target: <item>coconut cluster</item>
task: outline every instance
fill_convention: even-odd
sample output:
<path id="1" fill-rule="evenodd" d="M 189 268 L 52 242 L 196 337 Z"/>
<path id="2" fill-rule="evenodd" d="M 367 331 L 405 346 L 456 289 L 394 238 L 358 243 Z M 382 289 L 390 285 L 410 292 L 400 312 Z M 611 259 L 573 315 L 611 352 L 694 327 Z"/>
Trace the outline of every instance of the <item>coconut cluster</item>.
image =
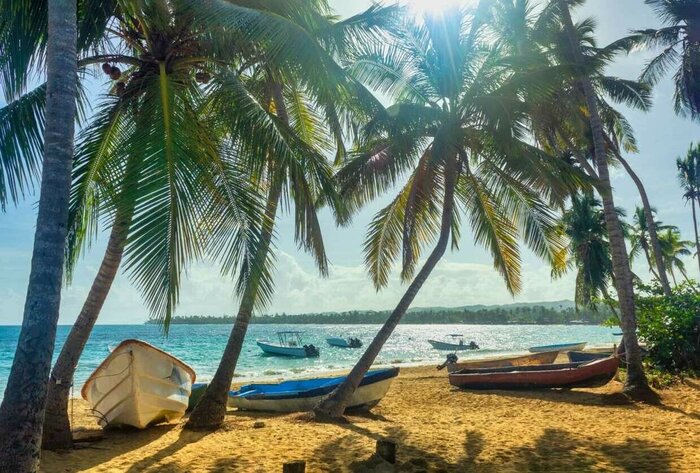
<path id="1" fill-rule="evenodd" d="M 122 73 L 120 68 L 112 65 L 106 62 L 102 64 L 102 69 L 105 74 L 109 76 L 111 80 L 118 81 L 121 77 Z M 117 95 L 121 96 L 125 91 L 126 85 L 123 81 L 119 81 L 116 85 L 116 91 Z"/>

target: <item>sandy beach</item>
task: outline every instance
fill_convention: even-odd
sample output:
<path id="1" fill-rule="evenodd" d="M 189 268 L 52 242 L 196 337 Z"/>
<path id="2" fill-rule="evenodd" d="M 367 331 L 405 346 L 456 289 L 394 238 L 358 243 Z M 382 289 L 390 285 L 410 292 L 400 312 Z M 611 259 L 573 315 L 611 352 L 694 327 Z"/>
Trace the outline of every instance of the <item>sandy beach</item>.
<path id="1" fill-rule="evenodd" d="M 432 367 L 403 368 L 384 400 L 368 415 L 348 417 L 346 423 L 326 424 L 311 422 L 303 414 L 275 415 L 230 410 L 223 429 L 212 433 L 184 432 L 182 422 L 156 426 L 143 431 L 100 431 L 83 400 L 76 400 L 74 407 L 75 426 L 80 438 L 99 437 L 96 441 L 82 443 L 80 449 L 65 453 L 43 452 L 42 472 L 102 471 L 107 472 L 202 472 L 207 471 L 280 472 L 283 463 L 294 460 L 306 460 L 308 472 L 374 471 L 433 472 L 609 471 L 613 472 L 666 471 L 688 472 L 700 470 L 700 380 L 689 380 L 661 392 L 662 404 L 658 406 L 631 404 L 620 395 L 621 384 L 616 380 L 601 388 L 565 391 L 515 392 L 462 392 L 449 386 L 445 371 L 439 372 Z M 391 439 L 398 443 L 397 464 L 392 466 L 372 458 L 376 441 L 381 438 Z"/>

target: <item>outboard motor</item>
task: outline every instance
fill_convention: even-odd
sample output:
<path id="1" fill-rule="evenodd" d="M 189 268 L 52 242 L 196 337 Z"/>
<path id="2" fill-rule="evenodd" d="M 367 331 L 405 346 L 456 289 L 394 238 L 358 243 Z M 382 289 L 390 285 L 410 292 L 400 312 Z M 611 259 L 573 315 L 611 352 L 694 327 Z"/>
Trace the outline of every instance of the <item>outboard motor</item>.
<path id="1" fill-rule="evenodd" d="M 480 349 L 479 345 L 474 342 L 475 341 L 471 341 L 469 345 L 469 348 L 473 350 L 475 350 Z"/>
<path id="2" fill-rule="evenodd" d="M 448 365 L 457 363 L 458 359 L 458 357 L 455 353 L 451 353 L 447 355 L 446 360 L 445 362 L 440 365 L 437 366 L 437 370 L 441 370 L 445 368 Z"/>
<path id="3" fill-rule="evenodd" d="M 312 344 L 308 344 L 310 345 L 304 345 L 305 352 L 308 358 L 309 357 L 318 357 L 320 354 L 319 350 Z"/>
<path id="4" fill-rule="evenodd" d="M 358 348 L 362 346 L 362 342 L 358 338 L 352 337 L 349 339 L 349 343 L 350 347 L 354 348 Z"/>

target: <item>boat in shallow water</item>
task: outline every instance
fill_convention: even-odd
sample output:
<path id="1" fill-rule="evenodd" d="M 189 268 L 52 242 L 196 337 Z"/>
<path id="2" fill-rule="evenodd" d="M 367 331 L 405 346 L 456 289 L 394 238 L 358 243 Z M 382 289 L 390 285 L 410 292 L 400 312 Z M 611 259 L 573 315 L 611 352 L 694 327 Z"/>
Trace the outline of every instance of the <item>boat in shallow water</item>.
<path id="1" fill-rule="evenodd" d="M 302 331 L 282 331 L 277 333 L 278 337 L 277 343 L 265 340 L 260 340 L 256 341 L 257 345 L 261 348 L 262 351 L 269 355 L 293 357 L 305 358 L 306 357 L 318 357 L 320 353 L 319 349 L 312 344 L 304 344 L 301 338 Z"/>
<path id="2" fill-rule="evenodd" d="M 556 351 L 560 351 L 564 352 L 569 351 L 582 351 L 585 347 L 587 343 L 585 342 L 577 342 L 573 343 L 568 343 L 549 345 L 541 346 L 537 346 L 529 348 L 530 353 L 538 353 Z"/>
<path id="3" fill-rule="evenodd" d="M 570 363 L 499 368 L 465 369 L 449 374 L 449 382 L 454 386 L 466 389 L 531 389 L 552 388 L 597 387 L 607 384 L 616 374 L 619 362 L 616 356 L 582 363 Z"/>
<path id="4" fill-rule="evenodd" d="M 344 348 L 358 348 L 362 347 L 362 342 L 360 339 L 353 337 L 346 338 L 334 337 L 330 337 L 326 339 L 328 344 L 335 347 Z"/>
<path id="5" fill-rule="evenodd" d="M 142 429 L 152 424 L 179 419 L 184 415 L 196 375 L 193 369 L 177 358 L 143 341 L 130 339 L 122 342 L 116 347 L 89 377 L 81 391 L 82 396 L 90 405 L 93 413 L 102 427 L 113 426 L 131 426 Z"/>
<path id="6" fill-rule="evenodd" d="M 311 411 L 323 398 L 329 394 L 345 380 L 346 376 L 284 381 L 280 383 L 272 384 L 251 384 L 243 386 L 238 390 L 229 393 L 228 406 L 244 410 L 283 412 L 300 412 Z M 393 379 L 399 374 L 399 368 L 387 368 L 368 371 L 350 400 L 347 409 L 362 410 L 368 410 L 378 404 L 387 392 Z"/>
<path id="7" fill-rule="evenodd" d="M 428 340 L 428 341 L 434 349 L 439 350 L 460 351 L 467 350 L 475 350 L 480 348 L 473 340 L 468 344 L 464 342 L 464 336 L 461 334 L 451 334 L 448 336 L 452 337 L 453 341 L 449 342 L 433 340 Z"/>
<path id="8" fill-rule="evenodd" d="M 438 370 L 446 366 L 449 373 L 455 372 L 463 369 L 476 368 L 499 368 L 515 366 L 528 366 L 550 364 L 554 362 L 560 352 L 554 351 L 519 356 L 498 358 L 460 362 L 455 361 L 451 362 L 449 357 L 456 355 L 449 355 L 448 360 L 444 364 L 439 366 Z"/>

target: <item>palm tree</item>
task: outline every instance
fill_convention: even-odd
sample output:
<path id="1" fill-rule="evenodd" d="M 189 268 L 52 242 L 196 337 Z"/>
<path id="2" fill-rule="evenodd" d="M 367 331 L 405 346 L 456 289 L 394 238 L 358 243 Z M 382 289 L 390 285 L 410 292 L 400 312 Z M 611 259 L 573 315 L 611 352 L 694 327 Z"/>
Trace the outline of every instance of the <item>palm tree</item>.
<path id="1" fill-rule="evenodd" d="M 77 17 L 75 1 L 49 0 L 48 5 L 48 33 L 46 39 L 47 92 L 46 97 L 46 125 L 44 133 L 44 154 L 37 223 L 29 282 L 21 331 L 10 375 L 0 409 L 0 471 L 38 471 L 45 403 L 59 311 L 63 272 L 64 248 L 66 240 L 74 128 L 76 112 L 77 78 Z"/>
<path id="2" fill-rule="evenodd" d="M 669 228 L 660 234 L 663 255 L 675 286 L 678 286 L 675 273 L 674 268 L 678 270 L 684 278 L 687 283 L 689 280 L 682 257 L 686 257 L 692 254 L 690 250 L 694 243 L 687 240 L 682 240 L 681 234 L 677 229 Z"/>
<path id="3" fill-rule="evenodd" d="M 274 258 L 271 248 L 275 221 L 280 201 L 286 194 L 294 201 L 296 208 L 296 238 L 299 243 L 313 254 L 322 276 L 327 274 L 327 264 L 321 230 L 316 215 L 316 203 L 320 200 L 329 204 L 337 214 L 341 209 L 332 178 L 332 170 L 315 149 L 328 151 L 333 137 L 341 138 L 344 134 L 336 119 L 336 109 L 349 113 L 339 89 L 334 87 L 335 82 L 321 79 L 318 86 L 308 83 L 308 77 L 319 72 L 300 70 L 301 75 L 274 69 L 275 65 L 263 61 L 260 66 L 262 81 L 262 99 L 266 107 L 270 107 L 282 123 L 289 126 L 312 147 L 308 155 L 295 160 L 280 160 L 273 150 L 268 151 L 264 173 L 254 179 L 266 190 L 265 216 L 270 225 L 262 230 L 262 242 L 252 257 L 261 268 L 270 266 Z M 190 417 L 186 427 L 192 429 L 217 429 L 223 421 L 226 413 L 226 401 L 236 366 L 254 309 L 270 299 L 273 289 L 271 282 L 263 280 L 262 275 L 255 275 L 240 285 L 244 288 L 236 319 L 217 371 Z M 373 7 L 368 11 L 339 23 L 322 22 L 317 25 L 304 25 L 311 35 L 332 52 L 343 54 L 339 49 L 324 41 L 324 31 L 337 31 L 336 41 L 343 43 L 351 39 L 350 34 L 361 34 L 365 40 L 371 39 L 373 29 L 382 24 L 382 17 L 393 14 L 394 9 L 380 9 Z M 315 110 L 333 111 L 325 119 L 316 115 Z M 335 139 L 342 149 L 342 139 Z M 351 33 L 348 25 L 353 25 Z"/>
<path id="4" fill-rule="evenodd" d="M 630 241 L 630 262 L 633 262 L 640 252 L 644 254 L 646 260 L 650 270 L 657 281 L 661 281 L 660 274 L 655 270 L 652 258 L 652 253 L 657 250 L 651 248 L 650 237 L 650 227 L 647 220 L 644 207 L 636 207 L 634 212 L 632 225 L 628 227 L 628 237 Z M 674 228 L 673 226 L 665 225 L 661 222 L 654 220 L 653 227 L 657 232 Z M 652 208 L 652 214 L 656 214 L 656 209 Z"/>
<path id="5" fill-rule="evenodd" d="M 570 266 L 574 266 L 576 270 L 575 303 L 579 306 L 594 308 L 597 300 L 602 299 L 610 302 L 610 296 L 608 290 L 613 281 L 612 263 L 606 225 L 602 208 L 602 203 L 590 193 L 572 195 L 570 208 L 565 212 L 562 221 L 564 231 L 569 239 Z M 555 273 L 556 277 L 563 273 Z"/>
<path id="6" fill-rule="evenodd" d="M 378 48 L 370 48 L 358 57 L 353 71 L 371 87 L 398 98 L 398 102 L 379 114 L 364 129 L 365 136 L 355 157 L 348 162 L 338 177 L 344 199 L 354 209 L 397 184 L 404 175 L 408 181 L 389 205 L 378 213 L 370 226 L 365 245 L 365 261 L 377 289 L 386 286 L 394 260 L 402 254 L 402 281 L 411 281 L 403 297 L 343 383 L 314 410 L 320 416 L 342 416 L 349 399 L 419 291 L 445 252 L 451 239 L 453 248 L 458 248 L 462 214 L 469 220 L 476 242 L 488 248 L 494 259 L 494 266 L 504 278 L 508 289 L 513 293 L 521 289 L 519 235 L 539 255 L 557 267 L 564 265 L 564 239 L 556 230 L 556 220 L 549 206 L 563 204 L 563 199 L 580 181 L 568 173 L 568 168 L 525 142 L 525 105 L 519 100 L 525 82 L 500 61 L 502 52 L 481 42 L 482 25 L 464 11 L 455 9 L 440 16 L 428 16 L 419 24 L 408 21 L 397 31 L 398 41 Z M 437 237 L 435 245 L 420 269 L 415 273 L 422 250 Z"/>
<path id="7" fill-rule="evenodd" d="M 690 203 L 693 217 L 693 227 L 695 236 L 696 256 L 700 268 L 700 238 L 698 229 L 697 212 L 696 207 L 700 210 L 700 144 L 694 146 L 691 144 L 686 157 L 677 159 L 678 175 L 684 194 L 684 198 Z"/>
<path id="8" fill-rule="evenodd" d="M 635 45 L 651 48 L 662 47 L 663 51 L 646 65 L 641 76 L 642 80 L 655 85 L 672 68 L 676 68 L 674 79 L 675 84 L 674 105 L 677 114 L 687 115 L 696 120 L 700 119 L 700 0 L 645 0 L 645 3 L 653 8 L 663 25 L 661 28 L 637 30 L 627 39 L 630 48 Z"/>
<path id="9" fill-rule="evenodd" d="M 633 397 L 648 398 L 650 393 L 641 362 L 640 351 L 636 334 L 635 300 L 632 274 L 622 225 L 616 211 L 608 166 L 608 148 L 605 135 L 604 122 L 601 118 L 599 96 L 596 92 L 588 66 L 590 64 L 583 52 L 579 35 L 570 15 L 570 4 L 578 5 L 580 0 L 552 0 L 548 9 L 555 11 L 560 20 L 568 42 L 568 52 L 571 62 L 577 68 L 574 75 L 575 91 L 581 98 L 582 105 L 586 107 L 586 114 L 589 128 L 586 134 L 590 133 L 592 145 L 592 154 L 595 167 L 596 187 L 602 199 L 605 218 L 611 250 L 616 289 L 618 296 L 628 364 L 628 375 L 624 390 Z"/>

